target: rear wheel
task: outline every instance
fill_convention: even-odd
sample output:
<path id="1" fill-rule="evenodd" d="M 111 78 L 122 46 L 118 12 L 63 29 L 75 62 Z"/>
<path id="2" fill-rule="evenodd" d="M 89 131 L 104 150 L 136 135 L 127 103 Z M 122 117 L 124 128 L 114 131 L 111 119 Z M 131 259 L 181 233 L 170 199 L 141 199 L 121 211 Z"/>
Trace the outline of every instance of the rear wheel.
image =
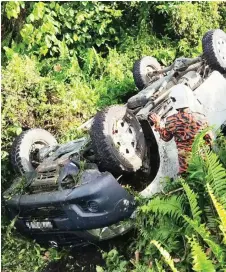
<path id="1" fill-rule="evenodd" d="M 137 170 L 142 166 L 142 162 L 145 154 L 146 146 L 144 136 L 140 124 L 133 114 L 128 112 L 125 106 L 120 106 L 116 105 L 108 108 L 96 114 L 90 133 L 94 151 L 97 157 L 98 163 L 101 170 L 107 170 L 113 173 L 120 173 L 124 171 L 129 172 L 133 172 Z"/>
<path id="2" fill-rule="evenodd" d="M 219 29 L 215 29 L 217 30 L 211 30 L 207 32 L 204 36 L 202 40 L 202 44 L 204 56 L 211 68 L 212 68 L 219 71 L 220 72 L 225 72 L 226 70 L 226 33 Z"/>
<path id="3" fill-rule="evenodd" d="M 138 89 L 141 90 L 146 87 L 152 82 L 156 81 L 160 76 L 158 76 L 150 77 L 149 74 L 151 74 L 153 72 L 161 69 L 161 66 L 157 60 L 153 57 L 149 56 L 146 56 L 141 59 L 136 61 L 133 68 L 133 75 L 135 84 Z"/>
<path id="4" fill-rule="evenodd" d="M 23 132 L 17 137 L 13 143 L 11 151 L 11 162 L 15 169 L 17 171 L 21 173 L 30 172 L 34 171 L 35 167 L 36 169 L 38 165 L 38 160 L 37 156 L 38 150 L 45 146 L 55 145 L 58 143 L 57 142 L 53 135 L 52 135 L 47 131 L 43 129 L 35 128 Z"/>

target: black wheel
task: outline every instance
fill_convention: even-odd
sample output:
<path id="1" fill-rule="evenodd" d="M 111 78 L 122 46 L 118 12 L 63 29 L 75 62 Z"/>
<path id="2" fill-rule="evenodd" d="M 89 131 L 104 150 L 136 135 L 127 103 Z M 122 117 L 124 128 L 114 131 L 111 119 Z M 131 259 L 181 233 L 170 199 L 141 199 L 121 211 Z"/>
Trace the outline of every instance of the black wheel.
<path id="1" fill-rule="evenodd" d="M 35 128 L 23 132 L 14 140 L 11 151 L 10 155 L 11 157 L 11 162 L 16 171 L 21 172 L 19 173 L 32 172 L 38 166 L 37 151 L 41 148 L 48 145 L 55 145 L 58 143 L 57 142 L 53 135 L 52 135 L 47 131 L 43 129 Z"/>
<path id="2" fill-rule="evenodd" d="M 118 174 L 124 171 L 129 172 L 133 172 L 139 169 L 142 165 L 142 161 L 145 154 L 146 146 L 144 136 L 140 125 L 138 121 L 132 113 L 128 112 L 125 106 L 116 105 L 109 107 L 102 111 L 97 113 L 94 119 L 90 133 L 94 151 L 97 157 L 99 168 L 102 170 L 106 170 Z"/>
<path id="3" fill-rule="evenodd" d="M 148 74 L 154 71 L 162 69 L 161 68 L 161 66 L 157 60 L 153 57 L 149 56 L 146 56 L 141 59 L 136 61 L 133 68 L 133 75 L 135 84 L 138 89 L 141 90 L 150 84 L 150 82 L 153 82 L 159 78 L 159 76 L 156 76 L 152 78 L 149 77 Z"/>
<path id="4" fill-rule="evenodd" d="M 217 30 L 211 30 L 207 32 L 204 36 L 202 40 L 203 53 L 205 58 L 212 69 L 218 70 L 220 72 L 225 72 L 226 70 L 226 33 L 219 29 L 215 29 Z"/>

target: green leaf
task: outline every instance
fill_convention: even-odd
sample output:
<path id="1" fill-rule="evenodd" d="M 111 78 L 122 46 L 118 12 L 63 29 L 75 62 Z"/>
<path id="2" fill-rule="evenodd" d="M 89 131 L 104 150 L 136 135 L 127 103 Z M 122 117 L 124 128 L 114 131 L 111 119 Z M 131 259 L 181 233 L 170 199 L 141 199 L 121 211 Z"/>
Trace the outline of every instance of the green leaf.
<path id="1" fill-rule="evenodd" d="M 189 186 L 183 179 L 180 179 L 181 185 L 182 183 L 183 188 L 186 193 L 190 205 L 193 218 L 195 220 L 200 223 L 201 222 L 201 218 L 200 216 L 202 212 L 199 207 L 198 202 L 198 194 L 194 193 L 194 192 Z"/>
<path id="2" fill-rule="evenodd" d="M 98 47 L 102 44 L 102 41 L 100 39 L 96 39 L 96 43 Z"/>
<path id="3" fill-rule="evenodd" d="M 55 6 L 55 2 L 53 0 L 50 4 L 50 8 L 53 9 Z"/>
<path id="4" fill-rule="evenodd" d="M 6 3 L 6 14 L 8 19 L 13 18 L 11 17 L 15 18 L 18 18 L 18 16 L 20 12 L 20 5 L 18 1 L 10 1 Z"/>
<path id="5" fill-rule="evenodd" d="M 52 43 L 50 38 L 47 34 L 45 37 L 45 42 L 47 47 L 50 48 L 52 45 Z"/>
<path id="6" fill-rule="evenodd" d="M 189 243 L 191 244 L 192 250 L 193 266 L 193 270 L 199 272 L 214 272 L 216 271 L 211 261 L 209 260 L 208 259 L 206 255 L 203 251 L 201 247 L 194 237 L 193 239 L 189 239 Z"/>
<path id="7" fill-rule="evenodd" d="M 179 272 L 174 265 L 174 263 L 168 251 L 165 250 L 160 244 L 160 243 L 155 240 L 153 240 L 152 239 L 151 244 L 154 244 L 158 249 L 163 257 L 164 260 L 166 264 L 168 264 L 173 272 Z"/>
<path id="8" fill-rule="evenodd" d="M 44 15 L 45 11 L 45 4 L 42 2 L 37 2 L 39 3 L 35 3 L 34 7 L 33 14 L 36 20 L 38 19 L 42 19 Z"/>
<path id="9" fill-rule="evenodd" d="M 2 160 L 6 158 L 9 154 L 9 153 L 3 150 L 2 150 L 1 154 L 1 158 Z"/>
<path id="10" fill-rule="evenodd" d="M 59 11 L 61 15 L 65 15 L 66 12 L 64 8 L 62 7 L 64 6 L 60 6 L 60 10 Z"/>
<path id="11" fill-rule="evenodd" d="M 16 130 L 16 135 L 20 135 L 22 132 L 22 128 L 20 127 L 19 126 Z"/>
<path id="12" fill-rule="evenodd" d="M 76 34 L 73 35 L 73 40 L 76 41 L 80 40 L 79 39 L 78 35 Z"/>
<path id="13" fill-rule="evenodd" d="M 58 47 L 54 46 L 50 49 L 52 49 L 52 51 L 56 52 L 60 51 L 58 49 Z"/>
<path id="14" fill-rule="evenodd" d="M 44 55 L 45 56 L 48 52 L 48 47 L 46 45 L 42 45 L 44 46 L 40 47 L 39 52 L 40 50 L 40 55 Z"/>
<path id="15" fill-rule="evenodd" d="M 4 49 L 8 60 L 12 59 L 14 55 L 16 55 L 18 54 L 14 52 L 14 50 L 8 47 L 5 47 L 4 45 L 3 49 Z"/>
<path id="16" fill-rule="evenodd" d="M 20 1 L 20 6 L 24 9 L 25 8 L 25 4 L 24 1 Z"/>
<path id="17" fill-rule="evenodd" d="M 69 11 L 70 16 L 73 17 L 74 15 L 74 11 L 75 10 L 71 9 Z"/>
<path id="18" fill-rule="evenodd" d="M 78 12 L 78 14 L 77 14 L 75 19 L 76 19 L 77 24 L 79 24 L 83 21 L 85 20 L 85 14 L 82 12 Z"/>
<path id="19" fill-rule="evenodd" d="M 206 228 L 205 224 L 201 224 L 197 221 L 193 220 L 187 216 L 185 215 L 183 215 L 183 217 L 188 224 L 199 234 L 208 245 L 211 249 L 213 253 L 216 257 L 219 262 L 219 263 L 223 263 L 225 258 L 225 254 L 223 249 L 220 245 L 215 242 L 214 236 L 211 236 L 211 234 L 207 228 Z"/>
<path id="20" fill-rule="evenodd" d="M 66 21 L 65 24 L 70 30 L 72 26 L 70 22 Z"/>
<path id="21" fill-rule="evenodd" d="M 29 20 L 32 22 L 34 22 L 35 18 L 33 14 L 30 14 L 29 16 Z"/>
<path id="22" fill-rule="evenodd" d="M 97 265 L 96 268 L 96 272 L 104 272 L 104 269 L 101 267 Z"/>

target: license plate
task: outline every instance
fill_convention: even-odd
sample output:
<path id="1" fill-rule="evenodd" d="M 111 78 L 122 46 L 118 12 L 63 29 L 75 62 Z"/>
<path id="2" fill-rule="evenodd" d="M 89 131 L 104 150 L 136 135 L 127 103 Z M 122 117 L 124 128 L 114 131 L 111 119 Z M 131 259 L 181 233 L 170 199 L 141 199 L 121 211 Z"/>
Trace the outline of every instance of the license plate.
<path id="1" fill-rule="evenodd" d="M 26 222 L 26 226 L 30 229 L 52 229 L 53 227 L 52 223 L 49 221 L 44 221 L 40 222 L 36 221 L 31 222 L 30 220 L 30 222 Z"/>

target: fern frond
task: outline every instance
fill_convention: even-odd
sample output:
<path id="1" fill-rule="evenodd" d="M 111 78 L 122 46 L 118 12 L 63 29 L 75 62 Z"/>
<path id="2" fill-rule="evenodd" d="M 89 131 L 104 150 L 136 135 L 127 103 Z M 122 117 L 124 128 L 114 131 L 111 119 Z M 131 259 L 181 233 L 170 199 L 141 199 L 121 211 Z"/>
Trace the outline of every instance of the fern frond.
<path id="1" fill-rule="evenodd" d="M 193 269 L 194 271 L 205 272 L 212 272 L 216 271 L 213 264 L 212 263 L 207 257 L 202 248 L 197 241 L 196 241 L 194 237 L 193 239 L 188 239 L 189 242 L 191 246 L 191 253 L 193 260 Z"/>
<path id="2" fill-rule="evenodd" d="M 197 232 L 211 249 L 214 254 L 218 260 L 220 264 L 222 264 L 224 263 L 225 255 L 224 251 L 221 247 L 221 246 L 216 243 L 212 238 L 210 233 L 206 228 L 204 224 L 201 224 L 201 225 L 196 221 L 192 220 L 192 219 L 185 215 L 183 217 L 188 224 Z"/>
<path id="3" fill-rule="evenodd" d="M 203 129 L 198 135 L 197 134 L 192 145 L 192 152 L 195 153 L 199 152 L 201 146 L 203 146 L 205 142 L 203 138 L 204 138 L 204 137 L 210 129 L 211 128 L 207 128 Z"/>
<path id="4" fill-rule="evenodd" d="M 205 149 L 205 161 L 207 168 L 207 173 L 206 180 L 210 185 L 213 190 L 213 191 L 216 196 L 221 202 L 225 209 L 226 207 L 226 171 L 223 166 L 220 162 L 218 156 L 211 151 L 209 151 Z"/>
<path id="5" fill-rule="evenodd" d="M 144 240 L 148 241 L 152 240 L 156 240 L 161 243 L 161 244 L 166 250 L 176 252 L 179 254 L 184 251 L 184 245 L 180 238 L 181 238 L 181 229 L 182 227 L 173 220 L 167 216 L 162 216 L 160 215 L 157 220 L 151 228 L 149 227 L 145 228 L 142 232 L 142 236 L 140 240 Z M 151 254 L 155 255 L 154 254 L 154 251 L 153 248 Z M 183 224 L 182 220 L 181 222 L 180 221 L 181 225 Z M 144 233 L 145 230 L 145 235 Z"/>
<path id="6" fill-rule="evenodd" d="M 205 173 L 205 165 L 202 156 L 199 155 L 201 155 L 203 151 L 203 147 L 204 147 L 208 149 L 210 148 L 207 146 L 205 146 L 204 136 L 213 128 L 210 127 L 208 127 L 203 130 L 195 137 L 192 147 L 191 157 L 189 161 L 188 171 L 190 175 L 189 178 L 190 179 L 198 180 L 203 182 L 204 181 Z"/>
<path id="7" fill-rule="evenodd" d="M 214 231 L 215 233 L 218 227 L 218 223 L 216 218 L 215 213 L 213 209 L 215 209 L 211 206 L 213 205 L 207 204 L 206 204 L 204 208 L 204 212 L 206 217 L 206 225 L 208 229 L 214 233 Z"/>
<path id="8" fill-rule="evenodd" d="M 192 145 L 192 155 L 194 155 L 198 154 L 201 149 L 205 144 L 204 136 L 213 128 L 210 127 L 208 127 L 204 129 L 197 135 L 196 136 Z"/>
<path id="9" fill-rule="evenodd" d="M 165 262 L 169 265 L 173 272 L 180 272 L 175 268 L 174 263 L 170 255 L 156 240 L 152 240 L 151 243 L 152 244 L 154 244 L 158 249 L 163 257 Z"/>
<path id="10" fill-rule="evenodd" d="M 156 258 L 155 261 L 158 272 L 165 272 L 164 268 L 162 266 Z"/>
<path id="11" fill-rule="evenodd" d="M 224 239 L 223 240 L 223 241 L 226 245 L 226 208 L 225 210 L 223 206 L 222 206 L 220 202 L 218 202 L 214 194 L 213 195 L 213 191 L 209 184 L 207 182 L 207 186 L 208 192 L 210 196 L 218 214 L 222 224 L 221 223 L 220 228 L 223 234 Z"/>
<path id="12" fill-rule="evenodd" d="M 158 196 L 149 201 L 148 204 L 141 207 L 141 211 L 145 213 L 152 212 L 156 214 L 156 215 L 160 214 L 161 215 L 168 215 L 176 220 L 178 220 L 181 216 L 183 213 L 183 204 L 182 197 L 180 196 L 173 195 L 173 196 L 166 198 L 162 198 Z"/>
<path id="13" fill-rule="evenodd" d="M 200 223 L 201 221 L 201 219 L 200 214 L 202 213 L 199 207 L 197 199 L 198 199 L 198 195 L 190 188 L 188 184 L 185 183 L 183 179 L 180 179 L 182 185 L 189 201 L 190 207 L 191 207 L 191 211 L 193 219 Z"/>
<path id="14" fill-rule="evenodd" d="M 203 139 L 204 135 L 212 128 L 207 128 L 200 132 L 196 137 L 193 143 L 192 150 L 192 156 L 190 168 L 192 167 L 191 175 L 199 176 L 201 176 L 201 180 L 204 173 L 205 177 L 204 180 L 210 184 L 216 197 L 219 199 L 224 208 L 226 208 L 226 171 L 222 164 L 221 164 L 218 156 L 210 150 L 209 146 L 206 145 Z M 201 173 L 203 170 L 203 174 Z M 197 167 L 198 164 L 198 169 Z"/>

